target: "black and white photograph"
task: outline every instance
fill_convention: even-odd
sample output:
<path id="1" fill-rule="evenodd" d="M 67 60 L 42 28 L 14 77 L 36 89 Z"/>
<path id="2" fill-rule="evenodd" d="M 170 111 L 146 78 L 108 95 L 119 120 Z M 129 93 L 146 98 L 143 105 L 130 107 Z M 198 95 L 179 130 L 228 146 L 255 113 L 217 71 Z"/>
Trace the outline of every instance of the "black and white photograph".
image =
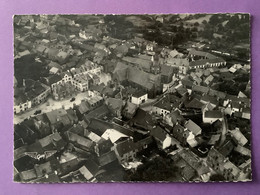
<path id="1" fill-rule="evenodd" d="M 250 72 L 251 68 L 250 51 L 250 15 L 246 13 L 220 13 L 214 14 L 191 14 L 95 15 L 13 15 L 14 73 L 14 102 L 13 106 L 14 118 L 14 154 L 13 163 L 13 181 L 21 183 L 131 182 L 244 182 L 252 180 L 251 157 L 251 93 Z"/>

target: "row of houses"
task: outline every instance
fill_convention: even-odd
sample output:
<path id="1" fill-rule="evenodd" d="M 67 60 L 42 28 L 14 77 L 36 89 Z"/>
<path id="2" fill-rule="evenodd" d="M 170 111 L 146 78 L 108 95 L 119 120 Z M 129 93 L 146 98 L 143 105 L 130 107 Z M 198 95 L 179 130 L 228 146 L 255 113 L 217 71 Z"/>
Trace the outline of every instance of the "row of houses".
<path id="1" fill-rule="evenodd" d="M 15 87 L 14 92 L 14 114 L 17 114 L 28 110 L 33 107 L 42 103 L 46 101 L 51 92 L 51 88 L 48 86 L 38 81 L 36 81 L 29 79 L 27 79 L 23 81 L 23 86 L 19 88 Z"/>

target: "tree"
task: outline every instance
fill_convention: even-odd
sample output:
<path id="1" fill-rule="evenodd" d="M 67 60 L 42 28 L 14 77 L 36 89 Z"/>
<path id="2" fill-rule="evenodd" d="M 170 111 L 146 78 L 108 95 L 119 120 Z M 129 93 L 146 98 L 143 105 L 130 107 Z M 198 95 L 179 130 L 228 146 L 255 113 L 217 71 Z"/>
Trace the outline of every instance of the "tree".
<path id="1" fill-rule="evenodd" d="M 202 24 L 206 25 L 208 23 L 205 19 L 204 21 L 203 19 Z"/>
<path id="2" fill-rule="evenodd" d="M 219 16 L 218 14 L 213 14 L 210 19 L 209 22 L 209 24 L 213 25 L 217 25 L 220 21 Z"/>
<path id="3" fill-rule="evenodd" d="M 196 22 L 195 21 L 194 26 L 199 26 L 199 24 L 200 23 Z"/>

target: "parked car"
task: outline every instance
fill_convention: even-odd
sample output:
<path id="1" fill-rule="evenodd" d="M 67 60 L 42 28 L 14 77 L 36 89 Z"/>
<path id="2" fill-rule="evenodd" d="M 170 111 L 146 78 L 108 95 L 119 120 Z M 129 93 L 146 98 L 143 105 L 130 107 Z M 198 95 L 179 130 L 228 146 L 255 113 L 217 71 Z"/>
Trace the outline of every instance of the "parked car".
<path id="1" fill-rule="evenodd" d="M 41 110 L 36 110 L 34 113 L 34 115 L 37 115 L 41 113 Z"/>
<path id="2" fill-rule="evenodd" d="M 75 97 L 71 98 L 70 102 L 71 102 L 75 101 Z"/>

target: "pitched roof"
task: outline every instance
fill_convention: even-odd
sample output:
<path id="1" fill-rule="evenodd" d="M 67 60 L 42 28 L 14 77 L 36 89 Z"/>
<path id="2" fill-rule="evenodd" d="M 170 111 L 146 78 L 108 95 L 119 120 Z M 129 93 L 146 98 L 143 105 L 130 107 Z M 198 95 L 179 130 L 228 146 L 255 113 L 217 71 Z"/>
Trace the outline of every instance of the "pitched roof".
<path id="1" fill-rule="evenodd" d="M 113 146 L 113 144 L 110 139 L 107 139 L 107 140 L 101 137 L 100 138 L 96 144 L 96 148 L 98 151 L 97 153 L 100 155 L 104 154 L 110 151 L 111 151 L 111 149 Z"/>
<path id="2" fill-rule="evenodd" d="M 136 142 L 135 145 L 138 150 L 142 150 L 144 146 L 148 146 L 149 144 L 153 143 L 153 139 L 152 136 L 148 136 L 148 137 L 142 139 Z"/>
<path id="3" fill-rule="evenodd" d="M 129 63 L 135 64 L 142 68 L 146 71 L 150 71 L 150 68 L 152 64 L 151 60 L 147 60 L 140 58 L 131 57 L 127 56 L 128 57 L 124 57 L 121 59 Z"/>
<path id="4" fill-rule="evenodd" d="M 145 88 L 149 90 L 153 88 L 154 84 L 154 82 L 158 81 L 160 77 L 158 76 L 160 75 L 154 75 L 141 71 L 138 69 L 133 67 L 129 67 L 128 70 L 128 80 L 139 85 L 140 85 Z"/>
<path id="5" fill-rule="evenodd" d="M 191 150 L 187 149 L 184 149 L 182 150 L 178 153 L 192 168 L 196 170 L 199 176 L 201 176 L 202 175 L 210 172 L 210 169 L 201 162 L 200 160 Z"/>
<path id="6" fill-rule="evenodd" d="M 187 59 L 177 58 L 167 58 L 166 60 L 166 64 L 170 65 L 171 66 L 188 66 L 189 65 L 189 61 Z"/>
<path id="7" fill-rule="evenodd" d="M 193 49 L 195 48 L 190 48 L 192 49 L 189 49 L 189 54 L 192 55 L 204 57 L 208 59 L 213 59 L 217 57 L 215 56 L 214 55 L 207 52 L 200 51 Z"/>
<path id="8" fill-rule="evenodd" d="M 99 157 L 98 159 L 100 166 L 104 166 L 116 160 L 117 160 L 117 159 L 116 155 L 114 151 L 111 151 L 107 153 L 100 156 Z"/>
<path id="9" fill-rule="evenodd" d="M 191 120 L 187 121 L 184 126 L 191 131 L 192 131 L 192 133 L 196 136 L 200 134 L 202 129 L 201 128 L 200 126 L 199 126 Z"/>
<path id="10" fill-rule="evenodd" d="M 219 91 L 211 89 L 209 91 L 209 95 L 218 97 L 222 99 L 224 99 L 226 97 L 226 93 Z"/>
<path id="11" fill-rule="evenodd" d="M 239 145 L 240 143 L 243 147 L 248 141 L 245 136 L 244 136 L 241 132 L 237 127 L 237 129 L 230 131 L 233 136 L 239 143 Z"/>
<path id="12" fill-rule="evenodd" d="M 72 75 L 68 69 L 67 71 L 63 72 L 60 74 L 63 79 L 65 75 L 69 76 L 73 76 Z"/>
<path id="13" fill-rule="evenodd" d="M 122 126 L 118 125 L 117 124 L 108 122 L 93 118 L 90 123 L 87 129 L 95 133 L 100 136 L 102 136 L 104 132 L 108 129 L 113 129 L 128 136 L 133 136 L 133 131 Z"/>
<path id="14" fill-rule="evenodd" d="M 173 71 L 174 68 L 172 66 L 162 65 L 161 68 L 161 75 L 170 76 L 172 75 Z"/>
<path id="15" fill-rule="evenodd" d="M 37 177 L 42 177 L 45 175 L 43 174 L 48 174 L 53 172 L 50 161 L 47 161 L 47 162 L 40 164 L 35 164 L 34 168 L 35 168 L 36 173 Z"/>
<path id="16" fill-rule="evenodd" d="M 211 84 L 209 83 L 212 82 L 214 78 L 212 75 L 210 75 L 203 81 L 207 84 Z"/>
<path id="17" fill-rule="evenodd" d="M 82 147 L 84 147 L 81 149 L 88 149 L 92 147 L 93 143 L 92 141 L 88 139 L 78 135 L 69 131 L 66 131 L 65 133 L 69 140 L 70 141 L 77 144 Z"/>
<path id="18" fill-rule="evenodd" d="M 183 85 L 187 88 L 192 89 L 193 85 L 193 82 L 187 79 L 183 79 L 181 80 L 182 84 Z"/>
<path id="19" fill-rule="evenodd" d="M 137 105 L 132 103 L 128 101 L 127 100 L 126 105 L 124 109 L 125 112 L 132 114 L 134 114 L 138 107 Z"/>
<path id="20" fill-rule="evenodd" d="M 54 110 L 50 112 L 46 113 L 47 118 L 51 124 L 54 124 L 58 122 L 56 121 L 59 121 L 61 116 L 67 115 L 67 114 L 66 110 L 65 110 L 61 108 L 60 109 Z"/>
<path id="21" fill-rule="evenodd" d="M 147 93 L 141 90 L 137 90 L 131 95 L 134 97 L 138 98 L 143 96 L 147 94 Z"/>
<path id="22" fill-rule="evenodd" d="M 66 144 L 64 140 L 62 138 L 58 132 L 51 134 L 43 138 L 38 140 L 38 141 L 42 147 L 42 148 L 49 149 L 57 149 L 59 150 L 63 148 Z"/>
<path id="23" fill-rule="evenodd" d="M 119 156 L 122 156 L 127 153 L 131 151 L 134 151 L 136 148 L 134 143 L 131 139 L 127 139 L 129 140 L 126 140 L 117 144 L 116 147 L 117 153 L 118 151 Z"/>
<path id="24" fill-rule="evenodd" d="M 33 179 L 37 178 L 36 172 L 35 169 L 31 169 L 29 170 L 23 171 L 19 173 L 19 175 L 22 181 L 29 181 Z"/>
<path id="25" fill-rule="evenodd" d="M 100 106 L 97 108 L 84 115 L 84 120 L 88 122 L 89 121 L 94 118 L 99 118 L 109 114 L 110 112 L 107 106 L 108 105 L 102 104 L 104 105 Z"/>
<path id="26" fill-rule="evenodd" d="M 173 104 L 167 99 L 169 98 L 164 97 L 166 98 L 163 98 L 152 106 L 157 107 L 159 108 L 162 109 L 169 111 L 171 111 L 173 108 Z"/>
<path id="27" fill-rule="evenodd" d="M 79 112 L 82 114 L 83 114 L 91 110 L 91 107 L 87 101 L 82 101 L 78 107 Z"/>
<path id="28" fill-rule="evenodd" d="M 76 134 L 83 136 L 84 136 L 84 128 L 79 122 L 78 124 L 74 124 L 71 128 L 70 127 L 68 131 L 69 131 Z"/>
<path id="29" fill-rule="evenodd" d="M 49 82 L 50 86 L 51 85 L 58 82 L 58 81 L 62 80 L 62 77 L 59 75 L 54 75 L 48 78 Z"/>
<path id="30" fill-rule="evenodd" d="M 205 95 L 201 97 L 201 101 L 209 102 L 210 103 L 216 105 L 218 105 L 219 102 L 216 97 L 211 96 L 207 95 Z"/>
<path id="31" fill-rule="evenodd" d="M 160 140 L 162 142 L 166 139 L 167 135 L 167 134 L 160 126 L 156 126 L 156 127 L 151 129 L 150 131 L 150 135 L 154 137 L 156 139 Z"/>
<path id="32" fill-rule="evenodd" d="M 222 118 L 222 112 L 218 110 L 214 110 L 210 111 L 206 111 L 204 116 L 206 117 L 204 118 Z"/>
<path id="33" fill-rule="evenodd" d="M 88 159 L 85 164 L 85 166 L 94 177 L 98 172 L 99 170 L 99 166 L 93 161 L 94 160 Z"/>
<path id="34" fill-rule="evenodd" d="M 102 135 L 101 137 L 107 140 L 107 139 L 111 140 L 112 143 L 114 143 L 121 139 L 122 138 L 127 138 L 128 136 L 116 130 L 112 129 L 107 129 Z"/>
<path id="35" fill-rule="evenodd" d="M 219 134 L 215 134 L 217 135 L 212 135 L 211 138 L 208 143 L 210 145 L 214 145 L 219 139 L 221 135 Z"/>
<path id="36" fill-rule="evenodd" d="M 201 109 L 204 105 L 204 104 L 200 102 L 197 98 L 193 98 L 191 101 L 185 104 L 185 107 L 190 108 Z"/>
<path id="37" fill-rule="evenodd" d="M 131 121 L 132 121 L 138 125 L 144 126 L 145 127 L 152 126 L 156 123 L 155 122 L 152 117 L 152 115 L 151 115 L 147 112 L 143 110 L 140 108 L 138 108 L 134 117 L 133 117 Z"/>
<path id="38" fill-rule="evenodd" d="M 94 177 L 92 173 L 88 170 L 89 169 L 84 166 L 83 165 L 80 169 L 79 167 L 79 171 L 87 180 L 88 181 L 92 178 Z"/>
<path id="39" fill-rule="evenodd" d="M 193 85 L 193 91 L 199 92 L 206 93 L 209 91 L 209 88 L 207 87 L 197 85 Z"/>
<path id="40" fill-rule="evenodd" d="M 107 98 L 106 101 L 108 106 L 115 110 L 121 110 L 124 104 L 124 101 L 120 99 L 112 98 Z"/>
<path id="41" fill-rule="evenodd" d="M 126 80 L 127 78 L 127 73 L 128 65 L 124 64 L 126 63 L 118 62 L 113 72 L 113 74 L 116 74 L 120 82 L 121 81 Z"/>

